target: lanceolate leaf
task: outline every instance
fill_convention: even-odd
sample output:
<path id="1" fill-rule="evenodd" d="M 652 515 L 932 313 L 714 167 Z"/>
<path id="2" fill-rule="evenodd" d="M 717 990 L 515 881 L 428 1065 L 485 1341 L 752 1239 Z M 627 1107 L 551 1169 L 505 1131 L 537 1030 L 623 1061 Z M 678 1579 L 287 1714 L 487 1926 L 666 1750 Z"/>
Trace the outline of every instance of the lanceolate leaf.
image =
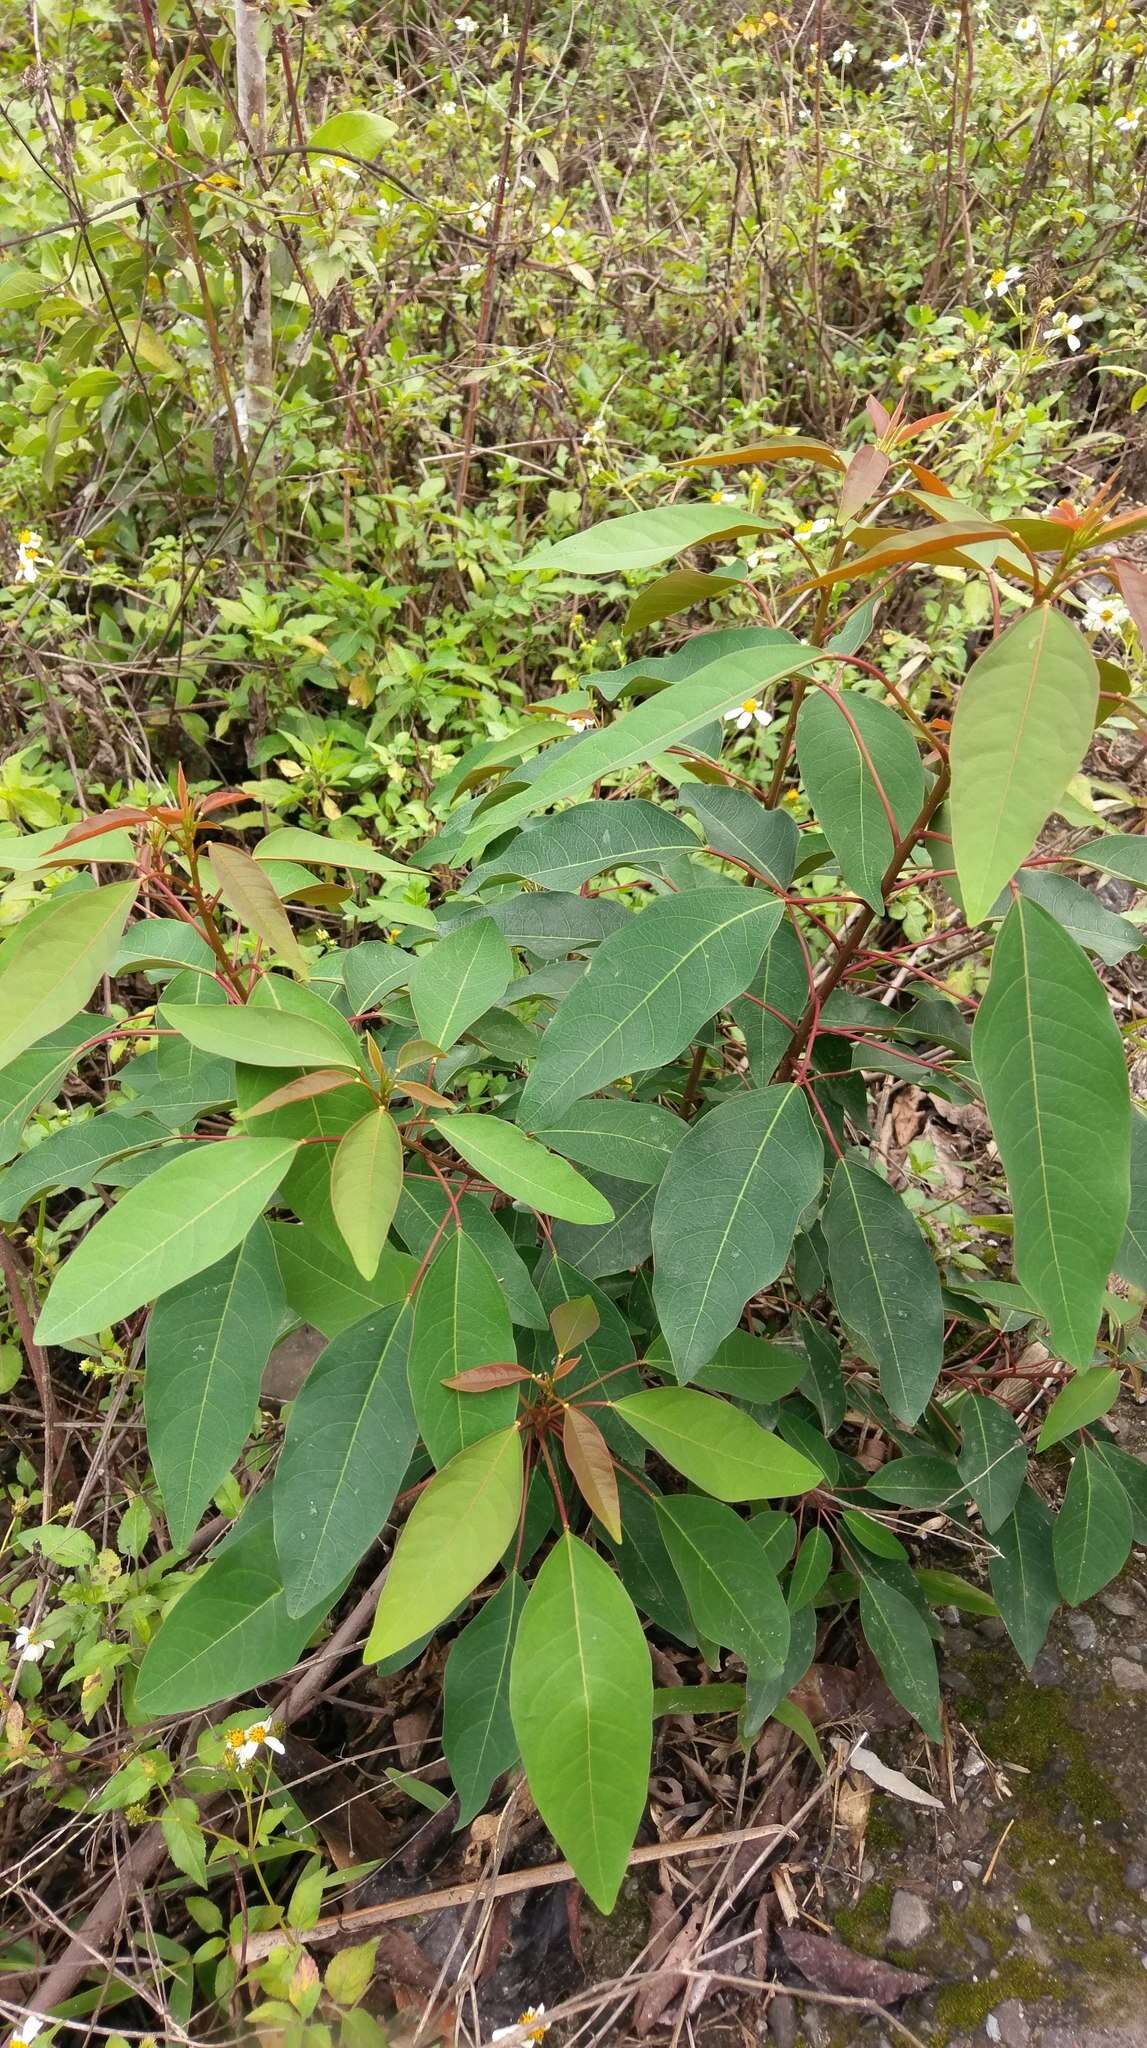
<path id="1" fill-rule="evenodd" d="M 263 1371 L 284 1319 L 286 1306 L 272 1244 L 264 1224 L 256 1222 L 238 1249 L 214 1266 L 160 1296 L 148 1325 L 144 1403 L 149 1452 L 176 1551 L 186 1547 L 208 1502 L 239 1456 L 256 1416 Z"/>
<path id="2" fill-rule="evenodd" d="M 789 1254 L 800 1217 L 821 1188 L 823 1149 L 802 1091 L 793 1085 L 736 1095 L 693 1124 L 675 1151 L 658 1190 L 653 1220 L 654 1298 L 679 1379 L 687 1382 L 712 1358 L 721 1340 L 736 1326 L 747 1301 L 777 1277 Z"/>
<path id="3" fill-rule="evenodd" d="M 923 1412 L 940 1372 L 943 1326 L 939 1279 L 935 1265 L 917 1224 L 897 1194 L 854 1151 L 841 1160 L 835 1169 L 822 1223 L 828 1247 L 832 1293 L 839 1314 L 879 1372 L 882 1393 L 899 1421 L 912 1422 Z"/>
<path id="4" fill-rule="evenodd" d="M 455 1639 L 445 1663 L 443 1699 L 443 1748 L 459 1800 L 458 1828 L 464 1828 L 484 1806 L 495 1779 L 514 1764 L 519 1752 L 510 1712 L 509 1693 L 511 1656 L 527 1591 L 522 1579 L 513 1573 Z"/>
<path id="5" fill-rule="evenodd" d="M 1059 1603 L 1053 1547 L 1053 1521 L 1044 1503 L 1029 1485 L 1023 1486 L 1012 1513 L 992 1535 L 998 1554 L 991 1559 L 990 1574 L 992 1591 L 1005 1626 L 1026 1668 L 1030 1671 L 1046 1636 L 1049 1622 Z"/>
<path id="6" fill-rule="evenodd" d="M 953 852 L 968 921 L 974 925 L 988 913 L 997 896 L 1027 854 L 1081 762 L 1091 740 L 1099 688 L 1098 669 L 1087 642 L 1068 619 L 1048 605 L 1037 605 L 1012 625 L 975 662 L 960 691 L 951 739 Z"/>
<path id="7" fill-rule="evenodd" d="M 593 1175 L 593 1184 L 613 1209 L 611 1221 L 591 1227 L 555 1222 L 552 1241 L 560 1256 L 591 1280 L 643 1267 L 650 1256 L 654 1195 L 653 1187 L 616 1180 L 605 1174 Z"/>
<path id="8" fill-rule="evenodd" d="M 1022 897 L 1014 903 L 996 941 L 989 986 L 973 1031 L 973 1056 L 1015 1208 L 1015 1275 L 1047 1318 L 1056 1350 L 1075 1366 L 1090 1364 L 1103 1295 L 1123 1237 L 1129 1202 L 1130 1097 L 1121 1039 L 1105 993 L 1085 956 L 1048 913 Z"/>
<path id="9" fill-rule="evenodd" d="M 864 1635 L 894 1696 L 903 1705 L 933 1741 L 941 1740 L 938 1674 L 934 1648 L 925 1621 L 910 1600 L 875 1572 L 864 1572 L 860 1587 L 860 1617 Z"/>
<path id="10" fill-rule="evenodd" d="M 114 961 L 126 921 L 136 897 L 138 884 L 132 881 L 53 898 L 28 916 L 0 949 L 0 1070 L 75 1016 Z"/>
<path id="11" fill-rule="evenodd" d="M 684 1494 L 659 1498 L 655 1504 L 664 1539 L 700 1634 L 743 1658 L 752 1680 L 782 1671 L 789 1650 L 790 1616 L 776 1576 L 762 1562 L 761 1549 L 749 1526 L 731 1507 L 699 1495 Z"/>
<path id="12" fill-rule="evenodd" d="M 521 570 L 559 569 L 569 573 L 602 573 L 613 576 L 622 571 L 652 567 L 688 548 L 750 532 L 768 532 L 768 522 L 744 510 L 713 502 L 685 503 L 657 507 L 601 521 L 587 531 L 536 548 L 518 565 Z"/>
<path id="13" fill-rule="evenodd" d="M 37 1340 L 45 1345 L 95 1333 L 217 1262 L 244 1238 L 282 1179 L 296 1148 L 293 1143 L 261 1138 L 242 1138 L 203 1144 L 171 1161 L 121 1197 L 116 1206 L 96 1223 L 57 1274 L 37 1324 Z"/>
<path id="14" fill-rule="evenodd" d="M 383 1660 L 433 1630 L 492 1571 L 514 1534 L 521 1506 L 523 1477 L 522 1441 L 516 1426 L 470 1444 L 436 1474 L 417 1501 L 399 1536 L 364 1653 L 367 1664 Z"/>
<path id="15" fill-rule="evenodd" d="M 316 1017 L 296 1015 L 259 1005 L 163 1004 L 162 1023 L 176 1030 L 200 1051 L 249 1065 L 267 1067 L 341 1067 L 353 1070 L 358 1063 L 337 1032 L 335 1018 L 329 1027 Z"/>
<path id="16" fill-rule="evenodd" d="M 476 1394 L 445 1387 L 442 1383 L 485 1363 L 513 1362 L 515 1354 L 510 1315 L 500 1284 L 478 1245 L 461 1231 L 443 1240 L 418 1289 L 409 1362 L 410 1387 L 419 1428 L 434 1463 L 442 1467 L 466 1444 L 506 1427 L 517 1413 L 517 1389 L 512 1385 Z"/>
<path id="17" fill-rule="evenodd" d="M 479 1196 L 465 1193 L 457 1199 L 459 1225 L 483 1253 L 496 1274 L 515 1324 L 539 1330 L 546 1327 L 546 1316 L 526 1266 L 504 1228 Z M 433 1244 L 456 1228 L 447 1194 L 439 1182 L 426 1174 L 406 1172 L 395 1218 L 395 1232 L 420 1260 Z"/>
<path id="18" fill-rule="evenodd" d="M 1036 1447 L 1041 1452 L 1063 1440 L 1075 1430 L 1084 1428 L 1111 1409 L 1119 1395 L 1121 1384 L 1120 1374 L 1112 1368 L 1096 1367 L 1077 1372 L 1052 1402 L 1040 1431 Z"/>
<path id="19" fill-rule="evenodd" d="M 222 897 L 246 928 L 305 978 L 309 969 L 283 906 L 268 876 L 254 859 L 240 847 L 223 842 L 211 842 L 207 850 Z"/>
<path id="20" fill-rule="evenodd" d="M 1121 1277 L 1140 1290 L 1147 1292 L 1147 1116 L 1136 1109 L 1131 1117 L 1130 1178 L 1130 1201 L 1124 1237 L 1114 1267 Z"/>
<path id="21" fill-rule="evenodd" d="M 614 1403 L 615 1411 L 685 1477 L 719 1499 L 734 1502 L 766 1499 L 803 1493 L 820 1484 L 821 1473 L 805 1456 L 762 1428 L 752 1418 L 725 1401 L 688 1387 L 663 1387 L 626 1396 Z"/>
<path id="22" fill-rule="evenodd" d="M 651 1746 L 652 1684 L 650 1657 L 638 1616 L 623 1586 L 602 1558 L 568 1533 L 559 1540 L 541 1568 L 521 1616 L 511 1667 L 511 1712 L 530 1789 L 545 1822 L 599 1910 L 609 1912 L 615 1903 L 646 1799 Z"/>
<path id="23" fill-rule="evenodd" d="M 1074 1607 L 1089 1599 L 1119 1573 L 1127 1559 L 1132 1541 L 1132 1518 L 1129 1500 L 1113 1468 L 1085 1442 L 1075 1456 L 1063 1504 L 1054 1527 L 1053 1548 L 1056 1579 L 1061 1596 Z"/>
<path id="24" fill-rule="evenodd" d="M 0 1218 L 14 1221 L 30 1203 L 47 1190 L 66 1187 L 83 1187 L 99 1177 L 100 1170 L 118 1157 L 168 1141 L 170 1133 L 150 1118 L 110 1109 L 82 1122 L 71 1122 L 50 1133 L 0 1175 Z"/>
<path id="25" fill-rule="evenodd" d="M 292 1406 L 273 1485 L 274 1525 L 288 1608 L 292 1614 L 307 1612 L 341 1583 L 383 1528 L 412 1456 L 417 1434 L 407 1382 L 407 1360 L 413 1314 L 410 1304 L 380 1310 L 344 1332 L 321 1353 Z"/>
<path id="26" fill-rule="evenodd" d="M 513 957 L 503 935 L 492 920 L 482 916 L 430 944 L 419 957 L 411 971 L 409 983 L 410 996 L 421 1035 L 444 1052 L 490 1007 L 502 999 L 513 975 Z"/>
<path id="27" fill-rule="evenodd" d="M 716 853 L 731 856 L 784 887 L 792 880 L 800 837 L 794 820 L 782 809 L 769 810 L 750 790 L 690 784 L 680 801 L 699 819 L 707 845 Z"/>
<path id="28" fill-rule="evenodd" d="M 656 872 L 668 856 L 697 851 L 698 841 L 689 828 L 660 806 L 641 799 L 596 800 L 571 808 L 527 830 L 487 863 L 482 875 L 517 875 L 547 890 L 576 891 L 585 882 L 618 865 Z"/>
<path id="29" fill-rule="evenodd" d="M 958 1418 L 962 1434 L 962 1446 L 957 1469 L 980 1512 L 986 1532 L 993 1534 L 1013 1511 L 1027 1470 L 1027 1448 L 1013 1417 L 996 1401 L 969 1394 L 960 1405 Z"/>
<path id="30" fill-rule="evenodd" d="M 388 1112 L 380 1107 L 373 1109 L 347 1131 L 338 1144 L 331 1169 L 330 1192 L 333 1215 L 358 1270 L 369 1281 L 376 1273 L 398 1200 L 403 1175 L 403 1151 L 398 1129 Z"/>
<path id="31" fill-rule="evenodd" d="M 744 1036 L 750 1074 L 755 1085 L 763 1088 L 771 1079 L 796 1029 L 809 998 L 809 973 L 798 935 L 787 920 L 779 927 L 747 992 L 729 1005 L 731 1017 Z"/>
<path id="32" fill-rule="evenodd" d="M 896 821 L 899 837 L 905 834 L 921 810 L 925 793 L 924 773 L 913 731 L 901 713 L 853 689 L 843 697 L 849 717 L 822 691 L 809 691 L 798 718 L 797 742 L 801 773 L 817 818 L 835 854 L 845 881 L 875 910 L 881 908 L 881 880 L 892 859 L 894 840 L 881 789 Z M 863 753 L 853 728 L 854 723 L 863 744 Z"/>
<path id="33" fill-rule="evenodd" d="M 563 1432 L 563 1450 L 571 1473 L 586 1503 L 615 1541 L 621 1541 L 621 1524 L 617 1483 L 612 1456 L 599 1428 L 586 1410 L 571 1405 L 566 1411 Z"/>
<path id="34" fill-rule="evenodd" d="M 0 1159 L 9 1160 L 17 1150 L 25 1123 L 39 1103 L 53 1094 L 58 1084 L 75 1060 L 77 1047 L 92 1034 L 91 1019 L 81 1015 L 60 1026 L 22 1054 L 0 1072 Z"/>
<path id="35" fill-rule="evenodd" d="M 462 1113 L 434 1119 L 434 1127 L 459 1155 L 498 1188 L 546 1214 L 572 1222 L 588 1224 L 611 1221 L 614 1212 L 609 1202 L 564 1159 L 557 1156 L 536 1140 L 496 1116 Z"/>
<path id="36" fill-rule="evenodd" d="M 278 1222 L 269 1225 L 287 1299 L 294 1312 L 330 1339 L 382 1307 L 399 1301 L 413 1282 L 418 1266 L 413 1258 L 388 1247 L 371 1282 L 364 1280 L 348 1257 L 316 1237 L 312 1229 Z"/>
<path id="37" fill-rule="evenodd" d="M 553 1124 L 573 1102 L 626 1075 L 673 1059 L 712 1015 L 747 987 L 782 916 L 782 906 L 747 888 L 718 886 L 663 898 L 630 919 L 598 949 L 586 973 L 567 996 L 543 1035 L 540 1052 L 519 1104 L 518 1121 L 530 1130 Z"/>
<path id="38" fill-rule="evenodd" d="M 556 1125 L 540 1128 L 535 1134 L 542 1143 L 588 1169 L 630 1182 L 654 1187 L 661 1179 L 671 1156 L 689 1128 L 682 1119 L 655 1103 L 633 1101 L 621 1096 L 593 1098 L 571 1104 Z"/>

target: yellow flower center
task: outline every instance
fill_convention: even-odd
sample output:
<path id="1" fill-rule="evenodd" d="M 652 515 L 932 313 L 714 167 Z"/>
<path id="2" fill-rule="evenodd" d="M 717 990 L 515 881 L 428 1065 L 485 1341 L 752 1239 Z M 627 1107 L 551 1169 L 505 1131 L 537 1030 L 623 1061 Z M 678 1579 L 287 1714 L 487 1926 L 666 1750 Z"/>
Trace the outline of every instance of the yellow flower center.
<path id="1" fill-rule="evenodd" d="M 756 700 L 744 700 L 740 708 L 745 715 L 752 716 L 756 714 L 758 707 Z"/>
<path id="2" fill-rule="evenodd" d="M 228 1749 L 236 1752 L 242 1748 L 248 1738 L 245 1730 L 241 1728 L 233 1728 L 227 1731 L 226 1744 Z"/>

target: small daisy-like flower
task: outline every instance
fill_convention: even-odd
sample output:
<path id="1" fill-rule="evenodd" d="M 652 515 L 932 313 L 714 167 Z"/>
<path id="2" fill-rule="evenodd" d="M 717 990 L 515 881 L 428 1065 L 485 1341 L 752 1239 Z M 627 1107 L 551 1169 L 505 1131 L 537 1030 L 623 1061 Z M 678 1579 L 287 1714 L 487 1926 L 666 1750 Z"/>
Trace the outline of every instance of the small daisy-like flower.
<path id="1" fill-rule="evenodd" d="M 546 2006 L 540 2003 L 536 2006 L 530 2006 L 525 2009 L 514 2026 L 495 2029 L 491 2038 L 493 2042 L 516 2040 L 540 2044 L 549 2030 L 544 2018 Z"/>
<path id="2" fill-rule="evenodd" d="M 747 567 L 751 570 L 755 570 L 764 565 L 770 564 L 778 560 L 779 550 L 775 547 L 753 548 L 745 557 Z"/>
<path id="3" fill-rule="evenodd" d="M 479 24 L 475 18 L 465 14 L 454 19 L 454 30 L 460 35 L 468 38 L 473 36 L 478 32 Z"/>
<path id="4" fill-rule="evenodd" d="M 1058 311 L 1044 329 L 1043 338 L 1046 342 L 1063 341 L 1071 354 L 1079 351 L 1081 344 L 1077 334 L 1082 324 L 1082 316 L 1075 314 L 1068 315 L 1062 311 Z"/>
<path id="5" fill-rule="evenodd" d="M 897 52 L 888 58 L 880 60 L 878 68 L 886 75 L 893 74 L 908 65 L 909 58 L 906 52 Z"/>
<path id="6" fill-rule="evenodd" d="M 438 110 L 440 115 L 446 119 L 452 119 L 458 112 L 458 103 L 452 99 L 447 99 L 441 103 Z"/>
<path id="7" fill-rule="evenodd" d="M 590 712 L 570 714 L 565 721 L 571 733 L 578 734 L 594 729 L 596 721 Z"/>
<path id="8" fill-rule="evenodd" d="M 838 147 L 842 149 L 850 149 L 855 145 L 856 137 L 851 131 L 842 131 L 837 140 Z"/>
<path id="9" fill-rule="evenodd" d="M 18 535 L 17 558 L 17 580 L 30 584 L 37 580 L 39 572 L 38 564 L 42 553 L 42 539 L 40 533 L 33 529 L 22 529 Z"/>
<path id="10" fill-rule="evenodd" d="M 738 732 L 743 732 L 751 728 L 754 724 L 762 728 L 768 726 L 772 721 L 772 714 L 762 706 L 758 699 L 748 699 L 724 714 L 725 722 L 733 725 Z"/>
<path id="11" fill-rule="evenodd" d="M 1080 44 L 1080 37 L 1078 32 L 1074 30 L 1067 30 L 1057 37 L 1055 45 L 1055 56 L 1062 61 L 1070 61 L 1078 55 Z"/>
<path id="12" fill-rule="evenodd" d="M 253 1762 L 261 1747 L 277 1755 L 285 1754 L 284 1744 L 274 1734 L 270 1723 L 257 1722 L 247 1726 L 230 1728 L 226 1735 L 227 1760 L 240 1769 Z"/>
<path id="13" fill-rule="evenodd" d="M 22 1625 L 16 1629 L 14 1637 L 14 1646 L 18 1654 L 18 1662 L 39 1663 L 47 1651 L 55 1647 L 54 1639 L 40 1636 L 33 1627 Z"/>
<path id="14" fill-rule="evenodd" d="M 800 542 L 806 542 L 816 538 L 831 529 L 832 522 L 828 517 L 820 516 L 800 522 L 793 530 L 793 538 Z"/>
<path id="15" fill-rule="evenodd" d="M 7 2048 L 29 2048 L 46 2024 L 45 2020 L 30 2012 L 10 2036 Z"/>
<path id="16" fill-rule="evenodd" d="M 1126 114 L 1116 118 L 1114 126 L 1117 131 L 1123 133 L 1133 133 L 1138 130 L 1143 111 L 1142 106 L 1136 106 Z"/>
<path id="17" fill-rule="evenodd" d="M 546 223 L 543 227 L 543 234 L 557 242 L 565 239 L 567 231 L 563 225 L 559 223 Z"/>
<path id="18" fill-rule="evenodd" d="M 472 232 L 479 235 L 485 234 L 491 218 L 493 210 L 492 201 L 484 200 L 471 208 L 468 218 Z"/>
<path id="19" fill-rule="evenodd" d="M 1017 23 L 1014 30 L 1015 39 L 1021 43 L 1027 43 L 1038 39 L 1039 33 L 1039 22 L 1036 16 L 1030 14 L 1023 17 Z"/>
<path id="20" fill-rule="evenodd" d="M 1089 597 L 1084 610 L 1083 623 L 1085 630 L 1092 632 L 1105 632 L 1117 635 L 1128 622 L 1130 615 L 1126 606 L 1121 599 L 1111 595 Z"/>
<path id="21" fill-rule="evenodd" d="M 985 297 L 990 300 L 994 297 L 998 299 L 1005 299 L 1013 287 L 1019 283 L 1022 278 L 1022 268 L 1017 265 L 996 268 L 989 276 L 985 289 Z"/>
<path id="22" fill-rule="evenodd" d="M 850 39 L 845 38 L 832 53 L 831 62 L 835 65 L 845 68 L 852 64 L 855 59 L 857 52 L 856 47 Z"/>
<path id="23" fill-rule="evenodd" d="M 848 203 L 848 192 L 846 187 L 842 185 L 837 187 L 833 192 L 828 202 L 830 209 L 839 215 L 847 209 Z"/>

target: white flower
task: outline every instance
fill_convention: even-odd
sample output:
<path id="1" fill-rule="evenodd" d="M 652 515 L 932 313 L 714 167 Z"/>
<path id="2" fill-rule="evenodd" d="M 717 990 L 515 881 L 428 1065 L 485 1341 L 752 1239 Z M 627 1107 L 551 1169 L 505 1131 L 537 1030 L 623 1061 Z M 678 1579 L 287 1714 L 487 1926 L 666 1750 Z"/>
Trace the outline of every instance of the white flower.
<path id="1" fill-rule="evenodd" d="M 1109 596 L 1089 596 L 1084 610 L 1083 623 L 1085 630 L 1092 632 L 1105 632 L 1115 635 L 1128 623 L 1130 615 L 1126 606 L 1119 597 Z"/>
<path id="2" fill-rule="evenodd" d="M 438 111 L 443 118 L 448 119 L 452 119 L 456 114 L 458 110 L 458 105 L 456 101 L 452 99 L 448 99 L 441 103 Z"/>
<path id="3" fill-rule="evenodd" d="M 471 208 L 468 218 L 472 232 L 479 235 L 484 235 L 491 219 L 494 206 L 490 200 L 484 200 Z"/>
<path id="4" fill-rule="evenodd" d="M 465 14 L 455 18 L 454 25 L 455 31 L 464 37 L 472 37 L 478 32 L 479 24 L 476 19 Z"/>
<path id="5" fill-rule="evenodd" d="M 879 69 L 886 75 L 894 73 L 909 64 L 909 56 L 903 52 L 898 52 L 888 58 L 879 60 Z"/>
<path id="6" fill-rule="evenodd" d="M 7 2048 L 28 2048 L 43 2029 L 46 2023 L 45 2019 L 29 2013 L 9 2038 Z"/>
<path id="7" fill-rule="evenodd" d="M 832 521 L 827 517 L 822 516 L 803 521 L 793 529 L 793 538 L 798 541 L 803 542 L 814 539 L 831 529 Z"/>
<path id="8" fill-rule="evenodd" d="M 1068 30 L 1058 36 L 1055 45 L 1055 55 L 1062 61 L 1070 61 L 1078 54 L 1080 45 L 1080 37 L 1078 32 L 1074 30 Z"/>
<path id="9" fill-rule="evenodd" d="M 18 1662 L 39 1663 L 47 1651 L 55 1647 L 54 1639 L 39 1636 L 33 1627 L 22 1625 L 16 1629 L 14 1637 L 14 1646 L 18 1654 Z"/>
<path id="10" fill-rule="evenodd" d="M 33 529 L 23 529 L 18 536 L 17 561 L 17 580 L 30 584 L 36 581 L 39 573 L 38 562 L 42 552 L 42 541 L 40 533 Z"/>
<path id="11" fill-rule="evenodd" d="M 526 2007 L 514 2026 L 495 2029 L 491 2037 L 492 2042 L 507 2041 L 541 2043 L 549 2030 L 544 2020 L 545 2004 Z"/>
<path id="12" fill-rule="evenodd" d="M 830 209 L 840 215 L 848 208 L 848 192 L 846 186 L 838 186 L 833 192 L 829 200 Z"/>
<path id="13" fill-rule="evenodd" d="M 733 724 L 738 732 L 744 732 L 755 724 L 762 728 L 768 726 L 772 721 L 772 714 L 763 708 L 758 699 L 748 699 L 724 714 L 725 722 Z"/>
<path id="14" fill-rule="evenodd" d="M 571 733 L 578 735 L 595 728 L 595 718 L 590 713 L 574 713 L 567 716 L 566 723 Z"/>
<path id="15" fill-rule="evenodd" d="M 565 239 L 567 231 L 563 225 L 559 223 L 544 223 L 542 233 L 558 242 Z"/>
<path id="16" fill-rule="evenodd" d="M 261 1747 L 281 1756 L 285 1753 L 284 1744 L 273 1734 L 271 1724 L 256 1721 L 245 1728 L 235 1727 L 228 1729 L 226 1736 L 227 1760 L 237 1767 L 245 1767 L 253 1761 Z"/>
<path id="17" fill-rule="evenodd" d="M 850 131 L 842 131 L 837 140 L 837 145 L 842 149 L 850 149 L 855 145 L 856 139 L 855 135 Z"/>
<path id="18" fill-rule="evenodd" d="M 509 38 L 511 31 L 511 26 L 509 17 L 507 13 L 503 12 L 501 19 L 501 33 L 503 38 Z"/>
<path id="19" fill-rule="evenodd" d="M 846 67 L 852 64 L 855 59 L 857 52 L 856 47 L 850 39 L 845 38 L 832 53 L 831 62 L 842 67 Z"/>
<path id="20" fill-rule="evenodd" d="M 1022 268 L 1016 264 L 995 269 L 989 276 L 985 289 L 985 297 L 990 300 L 994 297 L 998 299 L 1005 299 L 1011 290 L 1022 278 Z"/>
<path id="21" fill-rule="evenodd" d="M 1117 131 L 1123 133 L 1134 133 L 1138 128 L 1144 109 L 1140 106 L 1136 106 L 1127 114 L 1115 118 L 1114 126 Z"/>
<path id="22" fill-rule="evenodd" d="M 1073 353 L 1078 352 L 1081 345 L 1078 336 L 1078 331 L 1082 325 L 1082 316 L 1076 314 L 1068 315 L 1059 310 L 1044 330 L 1043 337 L 1045 342 L 1060 340 L 1066 343 L 1068 350 Z"/>
<path id="23" fill-rule="evenodd" d="M 1037 39 L 1039 35 L 1039 22 L 1037 17 L 1029 14 L 1025 16 L 1016 24 L 1014 32 L 1015 39 L 1021 43 L 1026 43 Z"/>
<path id="24" fill-rule="evenodd" d="M 775 562 L 778 558 L 779 550 L 775 546 L 769 547 L 752 549 L 745 557 L 747 566 L 750 570 L 755 570 L 761 566 Z"/>

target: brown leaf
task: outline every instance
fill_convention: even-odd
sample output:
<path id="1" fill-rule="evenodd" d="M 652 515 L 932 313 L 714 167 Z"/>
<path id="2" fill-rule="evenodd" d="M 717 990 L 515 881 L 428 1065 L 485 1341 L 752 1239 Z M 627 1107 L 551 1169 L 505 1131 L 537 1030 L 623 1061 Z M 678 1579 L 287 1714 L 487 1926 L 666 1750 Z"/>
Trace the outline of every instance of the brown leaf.
<path id="1" fill-rule="evenodd" d="M 696 1948 L 704 1917 L 705 1907 L 697 1905 L 673 1938 L 665 1951 L 662 1965 L 644 1986 L 635 2004 L 633 2027 L 638 2038 L 642 2038 L 652 2030 L 673 2000 L 685 1988 L 688 1981 L 681 1971 L 681 1965 L 696 1961 Z"/>
<path id="2" fill-rule="evenodd" d="M 615 1541 L 620 1541 L 622 1533 L 619 1497 L 612 1455 L 598 1426 L 585 1411 L 570 1407 L 566 1413 L 563 1434 L 563 1447 L 570 1470 L 586 1502 Z"/>
<path id="3" fill-rule="evenodd" d="M 884 2007 L 928 1988 L 933 1979 L 924 1974 L 906 1971 L 890 1964 L 855 1953 L 834 1939 L 812 1934 L 802 1929 L 783 1927 L 779 1930 L 779 1939 L 788 1959 L 815 1989 L 867 1999 Z"/>
<path id="4" fill-rule="evenodd" d="M 890 468 L 890 457 L 874 443 L 866 443 L 857 449 L 851 459 L 843 482 L 840 504 L 840 515 L 843 522 L 853 518 L 877 493 Z"/>
<path id="5" fill-rule="evenodd" d="M 491 1362 L 467 1369 L 460 1374 L 442 1379 L 442 1385 L 452 1390 L 477 1394 L 482 1392 L 515 1384 L 530 1378 L 529 1374 L 514 1362 Z"/>
<path id="6" fill-rule="evenodd" d="M 336 1090 L 356 1085 L 357 1076 L 343 1069 L 317 1069 L 296 1077 L 275 1090 L 241 1113 L 248 1120 L 273 1112 L 282 1107 Z"/>

